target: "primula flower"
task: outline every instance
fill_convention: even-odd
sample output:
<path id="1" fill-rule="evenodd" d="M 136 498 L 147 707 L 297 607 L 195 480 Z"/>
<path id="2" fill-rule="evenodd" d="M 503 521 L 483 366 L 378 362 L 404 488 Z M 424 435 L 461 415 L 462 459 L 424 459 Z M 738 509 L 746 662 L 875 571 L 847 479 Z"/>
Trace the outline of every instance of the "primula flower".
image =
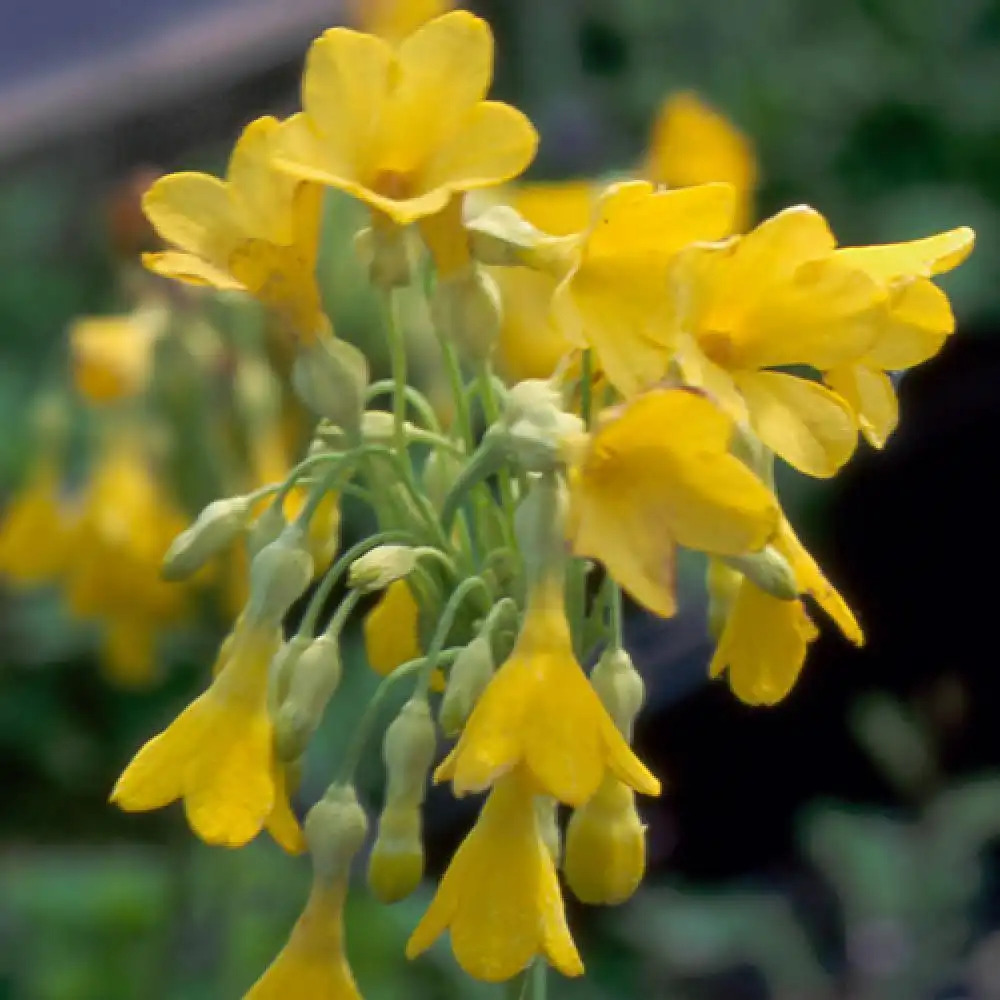
<path id="1" fill-rule="evenodd" d="M 788 694 L 800 674 L 809 644 L 817 637 L 818 632 L 801 600 L 782 600 L 767 593 L 746 577 L 737 581 L 724 579 L 734 570 L 717 566 L 709 579 L 724 587 L 735 582 L 736 590 L 709 669 L 710 676 L 715 677 L 727 670 L 730 687 L 739 699 L 751 705 L 774 705 Z M 789 562 L 801 592 L 809 594 L 830 616 L 849 640 L 858 646 L 863 643 L 863 634 L 853 614 L 838 592 L 834 589 L 785 519 L 773 544 Z"/>
<path id="2" fill-rule="evenodd" d="M 674 295 L 687 305 L 682 325 L 690 340 L 682 339 L 679 361 L 687 381 L 707 389 L 736 419 L 747 419 L 762 442 L 800 471 L 816 477 L 830 477 L 851 457 L 857 441 L 857 425 L 852 410 L 839 395 L 817 382 L 773 369 L 805 365 L 823 372 L 864 355 L 874 341 L 886 294 L 876 281 L 834 254 L 835 240 L 821 214 L 800 205 L 784 211 L 760 224 L 749 234 L 720 245 L 689 248 L 673 272 Z"/>
<path id="3" fill-rule="evenodd" d="M 967 226 L 908 243 L 839 249 L 834 254 L 835 259 L 866 274 L 885 288 L 889 296 L 882 308 L 876 338 L 861 356 L 824 371 L 823 380 L 847 401 L 857 416 L 862 433 L 874 447 L 882 447 L 898 422 L 898 400 L 888 372 L 908 369 L 934 356 L 954 330 L 955 322 L 948 297 L 930 280 L 934 276 L 949 271 L 963 262 L 972 251 L 975 235 Z"/>
<path id="4" fill-rule="evenodd" d="M 277 630 L 241 618 L 231 638 L 222 646 L 210 688 L 196 699 L 165 730 L 140 749 L 115 786 L 110 798 L 126 811 L 144 811 L 159 808 L 181 797 L 191 829 L 208 844 L 239 847 L 253 839 L 265 825 L 282 847 L 296 852 L 302 849 L 301 832 L 288 804 L 283 771 L 273 756 L 273 728 L 267 707 L 269 663 L 281 643 Z"/>
<path id="5" fill-rule="evenodd" d="M 386 676 L 403 663 L 420 656 L 419 637 L 419 609 L 407 582 L 401 579 L 391 583 L 381 595 L 378 602 L 365 618 L 363 628 L 366 653 L 370 667 L 379 675 Z"/>
<path id="6" fill-rule="evenodd" d="M 580 976 L 584 968 L 569 932 L 553 858 L 540 832 L 534 801 L 536 790 L 526 769 L 518 766 L 495 784 L 472 831 L 460 846 L 443 877 L 434 898 L 407 944 L 406 953 L 410 959 L 424 952 L 446 929 L 450 929 L 452 949 L 460 966 L 473 978 L 493 983 L 508 980 L 525 968 L 536 955 L 542 955 L 565 976 Z"/>
<path id="7" fill-rule="evenodd" d="M 410 35 L 423 24 L 453 8 L 455 4 L 449 0 L 354 0 L 351 4 L 353 11 L 352 21 L 363 31 L 380 37 L 393 44 L 397 44 Z"/>
<path id="8" fill-rule="evenodd" d="M 159 235 L 175 249 L 143 255 L 144 264 L 156 273 L 192 284 L 247 292 L 278 314 L 296 336 L 308 342 L 326 327 L 314 274 L 321 228 L 322 187 L 303 183 L 274 168 L 272 160 L 279 121 L 268 116 L 248 124 L 233 149 L 225 181 L 203 173 L 187 172 L 171 174 L 156 180 L 143 199 L 143 209 Z"/>
<path id="9" fill-rule="evenodd" d="M 717 240 L 731 231 L 734 207 L 734 190 L 727 184 L 711 184 L 671 191 L 658 191 L 647 181 L 632 181 L 609 185 L 600 197 L 589 227 L 568 245 L 568 269 L 553 298 L 554 315 L 565 336 L 577 346 L 593 348 L 600 365 L 612 385 L 628 398 L 665 376 L 677 337 L 677 303 L 666 291 L 667 275 L 675 256 L 692 242 Z"/>
<path id="10" fill-rule="evenodd" d="M 674 188 L 693 186 L 713 181 L 724 181 L 732 184 L 736 197 L 736 207 L 733 224 L 735 232 L 742 232 L 751 220 L 753 198 L 758 176 L 757 163 L 751 143 L 730 121 L 691 92 L 679 92 L 668 97 L 663 103 L 653 129 L 643 173 L 652 182 Z"/>
<path id="11" fill-rule="evenodd" d="M 572 468 L 568 537 L 576 554 L 602 561 L 613 578 L 638 601 L 658 615 L 671 616 L 675 611 L 675 551 L 677 545 L 720 555 L 733 555 L 760 550 L 778 527 L 779 509 L 771 492 L 728 450 L 733 431 L 733 421 L 702 394 L 686 389 L 655 389 L 605 414 Z"/>
<path id="12" fill-rule="evenodd" d="M 288 1000 L 293 997 L 312 998 L 316 1000 L 362 1000 L 344 952 L 343 912 L 347 891 L 346 877 L 335 881 L 315 880 L 307 903 L 282 951 L 246 995 L 245 1000 Z"/>
<path id="13" fill-rule="evenodd" d="M 442 211 L 455 193 L 496 185 L 520 174 L 533 159 L 538 140 L 534 129 L 523 113 L 506 104 L 483 100 L 492 78 L 493 40 L 488 24 L 465 11 L 453 11 L 426 23 L 395 48 L 381 38 L 338 27 L 329 29 L 309 48 L 302 86 L 303 113 L 291 117 L 281 130 L 277 155 L 279 167 L 298 177 L 341 189 L 366 203 L 376 214 L 376 222 L 387 217 L 400 227 Z"/>
<path id="14" fill-rule="evenodd" d="M 450 780 L 456 795 L 485 789 L 515 767 L 523 765 L 540 790 L 569 805 L 583 805 L 596 791 L 609 770 L 630 787 L 647 795 L 659 795 L 659 783 L 638 760 L 612 721 L 575 658 L 560 584 L 548 579 L 534 589 L 514 651 L 492 678 L 473 710 L 455 747 L 435 772 L 435 781 Z"/>
<path id="15" fill-rule="evenodd" d="M 151 377 L 156 343 L 164 327 L 164 315 L 157 311 L 139 311 L 130 315 L 85 317 L 77 320 L 70 326 L 69 337 L 75 383 L 78 391 L 89 403 L 104 404 L 138 396 L 147 388 Z"/>

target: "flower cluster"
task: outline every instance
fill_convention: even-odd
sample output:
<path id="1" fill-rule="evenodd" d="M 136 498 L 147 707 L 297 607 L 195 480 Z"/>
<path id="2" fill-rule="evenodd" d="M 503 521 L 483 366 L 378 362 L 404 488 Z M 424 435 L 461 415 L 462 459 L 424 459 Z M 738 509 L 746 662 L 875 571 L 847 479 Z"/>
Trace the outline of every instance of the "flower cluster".
<path id="1" fill-rule="evenodd" d="M 646 847 L 635 795 L 658 796 L 661 784 L 629 747 L 644 688 L 622 641 L 622 593 L 662 618 L 675 614 L 677 549 L 704 553 L 717 645 L 710 666 L 745 703 L 771 705 L 789 694 L 817 632 L 805 600 L 812 599 L 853 644 L 864 641 L 854 614 L 796 536 L 774 490 L 774 458 L 811 477 L 832 477 L 863 439 L 881 448 L 899 419 L 891 375 L 935 355 L 955 327 L 948 299 L 933 280 L 969 254 L 974 236 L 966 227 L 900 245 L 841 248 L 817 210 L 794 206 L 750 228 L 755 167 L 744 139 L 688 94 L 668 103 L 637 177 L 545 188 L 510 186 L 532 162 L 538 137 L 524 113 L 487 97 L 494 62 L 491 29 L 479 17 L 430 5 L 381 4 L 367 31 L 331 27 L 309 48 L 298 114 L 250 123 L 235 146 L 225 180 L 191 172 L 163 176 L 145 195 L 145 211 L 168 248 L 145 256 L 147 268 L 182 282 L 253 296 L 270 314 L 291 357 L 290 384 L 314 419 L 313 444 L 288 473 L 276 463 L 271 491 L 213 502 L 166 553 L 168 575 L 189 579 L 240 538 L 251 552 L 247 596 L 205 691 L 127 766 L 111 797 L 124 810 L 150 810 L 182 799 L 192 830 L 208 843 L 237 848 L 265 829 L 288 851 L 310 849 L 315 885 L 286 946 L 248 996 L 358 997 L 344 951 L 342 918 L 352 859 L 365 843 L 367 819 L 354 790 L 355 768 L 372 743 L 388 691 L 410 692 L 383 739 L 386 785 L 367 872 L 372 892 L 389 903 L 412 893 L 424 874 L 422 815 L 427 781 L 448 782 L 456 795 L 485 794 L 483 807 L 406 946 L 413 959 L 448 931 L 456 961 L 472 977 L 498 983 L 547 963 L 568 977 L 584 971 L 566 917 L 560 876 L 582 902 L 611 905 L 629 897 L 643 877 Z M 323 310 L 317 277 L 324 192 L 331 188 L 361 203 L 370 223 L 355 239 L 372 285 L 384 299 L 392 379 L 371 383 L 366 359 Z M 364 626 L 369 663 L 383 678 L 324 797 L 309 811 L 304 837 L 288 801 L 295 774 L 342 676 L 341 635 L 365 595 L 380 595 Z M 452 394 L 449 422 L 407 378 L 406 310 L 428 310 Z M 318 553 L 345 492 L 369 505 L 378 528 L 325 569 Z M 305 610 L 293 636 L 282 632 L 290 608 L 305 597 Z M 435 768 L 439 729 L 457 741 Z M 330 615 L 327 601 L 342 582 L 347 594 Z M 492 371 L 497 352 L 509 381 Z M 371 404 L 389 396 L 391 415 Z M 571 810 L 563 832 L 557 807 Z"/>

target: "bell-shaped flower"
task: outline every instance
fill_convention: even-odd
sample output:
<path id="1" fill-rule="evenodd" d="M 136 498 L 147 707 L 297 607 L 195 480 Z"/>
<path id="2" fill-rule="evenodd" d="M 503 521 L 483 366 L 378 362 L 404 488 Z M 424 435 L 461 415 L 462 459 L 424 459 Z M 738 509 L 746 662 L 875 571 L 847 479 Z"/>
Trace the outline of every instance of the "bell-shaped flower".
<path id="1" fill-rule="evenodd" d="M 396 47 L 378 37 L 339 27 L 329 29 L 309 48 L 302 85 L 303 112 L 292 117 L 283 127 L 278 141 L 277 164 L 294 176 L 340 189 L 365 202 L 374 212 L 377 225 L 387 218 L 400 227 L 443 211 L 454 194 L 495 185 L 519 175 L 533 159 L 538 135 L 524 114 L 506 104 L 484 100 L 493 74 L 493 38 L 487 23 L 464 11 L 453 11 L 424 24 Z"/>
<path id="2" fill-rule="evenodd" d="M 127 811 L 148 811 L 182 798 L 191 829 L 207 844 L 240 847 L 254 838 L 264 826 L 289 851 L 302 850 L 301 832 L 288 804 L 283 769 L 278 765 L 273 748 L 273 726 L 268 711 L 268 667 L 280 644 L 280 636 L 274 627 L 265 627 L 243 618 L 221 649 L 211 685 L 162 732 L 140 749 L 116 784 L 110 799 Z"/>
<path id="3" fill-rule="evenodd" d="M 171 249 L 143 255 L 144 264 L 156 273 L 192 284 L 247 292 L 276 313 L 293 334 L 307 342 L 327 327 L 314 274 L 321 229 L 322 187 L 301 182 L 273 167 L 274 142 L 280 123 L 270 116 L 249 123 L 233 148 L 225 180 L 204 173 L 184 172 L 166 175 L 153 184 L 143 199 L 143 208 L 153 226 Z"/>
<path id="4" fill-rule="evenodd" d="M 719 555 L 737 555 L 761 549 L 775 532 L 780 517 L 777 502 L 768 488 L 728 450 L 734 422 L 704 395 L 687 389 L 655 389 L 605 414 L 571 468 L 568 537 L 576 554 L 600 560 L 614 579 L 640 603 L 662 617 L 675 613 L 675 566 L 677 545 Z"/>
<path id="5" fill-rule="evenodd" d="M 506 981 L 521 972 L 538 954 L 566 976 L 580 976 L 584 970 L 567 925 L 555 864 L 541 833 L 534 802 L 538 791 L 526 769 L 518 766 L 496 782 L 475 825 L 454 856 L 429 907 L 407 943 L 406 954 L 410 959 L 422 953 L 446 930 L 450 930 L 451 946 L 460 967 L 473 978 L 489 982 Z"/>
<path id="6" fill-rule="evenodd" d="M 514 650 L 489 683 L 472 712 L 456 746 L 435 772 L 435 781 L 450 780 L 457 795 L 485 789 L 517 766 L 522 766 L 542 792 L 573 806 L 581 805 L 594 795 L 609 770 L 630 787 L 649 796 L 659 794 L 660 784 L 638 759 L 614 724 L 575 658 L 560 585 L 545 581 L 533 593 Z"/>

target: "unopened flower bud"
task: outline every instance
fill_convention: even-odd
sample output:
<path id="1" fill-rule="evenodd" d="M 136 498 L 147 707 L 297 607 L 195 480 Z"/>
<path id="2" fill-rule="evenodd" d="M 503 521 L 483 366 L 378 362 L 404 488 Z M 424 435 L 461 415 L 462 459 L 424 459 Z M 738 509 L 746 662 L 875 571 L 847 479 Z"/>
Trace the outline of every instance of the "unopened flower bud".
<path id="1" fill-rule="evenodd" d="M 300 657 L 313 641 L 311 635 L 297 634 L 289 640 L 282 643 L 271 663 L 269 673 L 269 697 L 272 708 L 275 712 L 286 697 L 295 667 Z"/>
<path id="2" fill-rule="evenodd" d="M 563 412 L 558 412 L 552 415 L 551 421 L 537 422 L 527 419 L 517 420 L 507 431 L 506 451 L 514 457 L 520 467 L 527 471 L 543 472 L 555 470 L 564 464 L 566 452 L 565 442 L 569 439 L 575 439 L 584 432 L 584 425 L 581 419 L 575 415 Z"/>
<path id="3" fill-rule="evenodd" d="M 367 593 L 382 590 L 392 583 L 409 575 L 414 569 L 417 563 L 417 556 L 415 550 L 405 545 L 390 544 L 377 546 L 357 559 L 351 564 L 348 574 L 348 586 Z"/>
<path id="4" fill-rule="evenodd" d="M 576 897 L 586 904 L 614 905 L 625 901 L 634 893 L 640 882 L 645 869 L 645 828 L 637 815 L 634 792 L 610 773 L 604 779 L 596 794 L 584 805 L 574 811 L 568 823 L 563 867 L 567 882 Z"/>
<path id="5" fill-rule="evenodd" d="M 363 266 L 367 269 L 371 283 L 376 287 L 384 290 L 405 287 L 412 282 L 412 270 L 407 234 L 405 230 L 393 225 L 374 225 L 358 232 L 354 240 L 355 251 Z"/>
<path id="6" fill-rule="evenodd" d="M 393 414 L 383 410 L 368 410 L 362 415 L 361 424 L 361 436 L 364 443 L 379 444 L 387 444 L 393 442 L 395 437 L 395 419 Z M 404 421 L 403 429 L 404 434 L 408 435 L 415 430 L 414 425 L 409 422 Z"/>
<path id="7" fill-rule="evenodd" d="M 428 455 L 422 471 L 421 482 L 424 490 L 435 510 L 440 511 L 449 492 L 456 481 L 462 468 L 461 460 L 455 455 L 443 449 L 436 448 Z"/>
<path id="8" fill-rule="evenodd" d="M 338 338 L 328 337 L 318 339 L 302 348 L 295 359 L 292 371 L 292 384 L 298 396 L 313 413 L 328 419 L 338 426 L 352 432 L 357 430 L 364 407 L 364 394 L 369 380 L 367 359 L 356 347 Z"/>
<path id="9" fill-rule="evenodd" d="M 590 681 L 602 703 L 617 727 L 628 739 L 631 735 L 633 722 L 641 707 L 645 693 L 644 683 L 627 651 L 621 648 L 607 648 L 590 674 Z"/>
<path id="10" fill-rule="evenodd" d="M 239 496 L 217 500 L 207 505 L 192 524 L 174 539 L 164 557 L 161 572 L 166 580 L 182 580 L 189 577 L 205 565 L 208 560 L 229 546 L 246 527 L 251 511 L 251 504 L 245 496 Z"/>
<path id="11" fill-rule="evenodd" d="M 482 635 L 475 638 L 458 654 L 449 672 L 445 693 L 441 704 L 438 718 L 443 731 L 449 737 L 455 736 L 464 725 L 479 698 L 493 676 L 494 663 L 490 640 Z"/>
<path id="12" fill-rule="evenodd" d="M 288 527 L 273 541 L 260 550 L 253 558 L 250 569 L 250 583 L 249 612 L 255 620 L 280 623 L 296 600 L 304 593 L 313 578 L 314 563 L 307 547 L 305 533 L 294 523 Z"/>
<path id="13" fill-rule="evenodd" d="M 732 568 L 742 573 L 766 593 L 780 600 L 793 600 L 798 597 L 800 591 L 791 566 L 782 554 L 772 546 L 768 545 L 760 551 L 743 555 L 723 557 L 723 561 Z"/>
<path id="14" fill-rule="evenodd" d="M 481 263 L 500 266 L 525 266 L 561 275 L 570 267 L 573 242 L 571 238 L 550 236 L 535 227 L 510 206 L 498 205 L 486 210 L 467 223 L 468 236 L 473 256 Z"/>
<path id="15" fill-rule="evenodd" d="M 482 361 L 488 359 L 492 353 L 500 333 L 502 310 L 500 292 L 492 278 L 478 267 L 470 266 L 449 277 L 440 278 L 433 291 L 430 306 L 434 324 L 443 337 L 455 345 L 461 356 L 471 361 Z"/>
<path id="16" fill-rule="evenodd" d="M 526 497 L 520 504 L 515 513 L 515 533 L 519 549 L 523 555 L 525 568 L 529 582 L 534 583 L 551 576 L 564 565 L 566 550 L 564 539 L 568 502 L 566 487 L 559 476 L 551 473 L 533 476 L 532 481 Z"/>
<path id="17" fill-rule="evenodd" d="M 423 876 L 425 864 L 420 807 L 408 803 L 387 803 L 379 819 L 378 832 L 369 861 L 367 876 L 368 883 L 375 896 L 384 903 L 394 903 L 409 896 L 418 886 Z"/>
<path id="18" fill-rule="evenodd" d="M 305 822 L 305 835 L 312 857 L 315 876 L 327 882 L 345 878 L 351 861 L 363 844 L 367 831 L 367 818 L 351 786 L 334 785 L 310 811 Z"/>
<path id="19" fill-rule="evenodd" d="M 277 539 L 288 526 L 281 504 L 270 504 L 251 526 L 247 536 L 247 548 L 252 558 Z"/>
<path id="20" fill-rule="evenodd" d="M 387 730 L 383 745 L 383 758 L 387 774 L 386 803 L 397 803 L 406 802 L 418 804 L 423 801 L 429 771 L 432 765 L 437 742 L 436 732 L 427 699 L 414 696 L 404 705 L 399 714 Z"/>
<path id="21" fill-rule="evenodd" d="M 326 707 L 336 691 L 342 675 L 342 665 L 338 640 L 331 636 L 323 635 L 311 642 L 290 667 L 286 694 L 275 717 L 275 746 L 278 757 L 285 761 L 295 760 L 304 753 L 309 741 L 321 722 Z"/>

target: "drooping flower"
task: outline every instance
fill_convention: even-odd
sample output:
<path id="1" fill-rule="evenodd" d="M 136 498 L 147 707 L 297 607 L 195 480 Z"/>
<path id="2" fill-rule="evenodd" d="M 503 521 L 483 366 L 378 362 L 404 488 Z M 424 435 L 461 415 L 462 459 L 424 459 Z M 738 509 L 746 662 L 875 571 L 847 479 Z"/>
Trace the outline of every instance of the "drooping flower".
<path id="1" fill-rule="evenodd" d="M 742 232 L 751 221 L 753 197 L 758 175 L 757 163 L 751 143 L 730 121 L 692 92 L 679 92 L 671 95 L 663 102 L 652 131 L 643 173 L 651 181 L 671 187 L 686 187 L 714 181 L 723 181 L 731 184 L 737 197 L 733 225 L 735 232 Z"/>
<path id="2" fill-rule="evenodd" d="M 246 127 L 233 149 L 225 181 L 203 173 L 185 172 L 167 175 L 154 183 L 143 199 L 143 209 L 156 230 L 172 249 L 143 255 L 145 266 L 159 274 L 192 284 L 247 292 L 268 307 L 304 342 L 312 341 L 327 325 L 314 275 L 321 229 L 322 187 L 299 181 L 273 167 L 274 144 L 280 123 L 272 117 L 262 117 Z"/>
<path id="3" fill-rule="evenodd" d="M 835 240 L 821 214 L 800 205 L 784 211 L 760 224 L 749 234 L 720 245 L 689 248 L 673 273 L 674 296 L 686 304 L 679 361 L 687 380 L 711 393 L 736 419 L 747 420 L 762 442 L 800 471 L 819 478 L 833 475 L 853 453 L 857 439 L 857 424 L 850 406 L 836 393 L 815 381 L 775 369 L 804 365 L 823 372 L 864 354 L 875 339 L 880 310 L 887 296 L 877 282 L 834 255 Z"/>
<path id="4" fill-rule="evenodd" d="M 537 143 L 536 131 L 522 113 L 506 104 L 483 99 L 492 79 L 493 39 L 488 24 L 464 11 L 453 11 L 424 24 L 395 48 L 381 38 L 338 27 L 327 30 L 310 48 L 302 83 L 303 112 L 292 117 L 281 129 L 277 154 L 279 167 L 298 177 L 343 190 L 367 204 L 377 216 L 402 226 L 443 211 L 454 194 L 499 184 L 520 174 L 533 159 Z"/>
<path id="5" fill-rule="evenodd" d="M 522 971 L 539 954 L 566 976 L 582 975 L 583 966 L 568 929 L 554 861 L 540 831 L 534 801 L 537 791 L 526 768 L 516 767 L 496 782 L 472 831 L 459 848 L 444 875 L 433 900 L 407 944 L 406 953 L 410 959 L 425 951 L 445 930 L 450 930 L 452 949 L 459 964 L 471 977 L 489 982 L 502 982 Z"/>
<path id="6" fill-rule="evenodd" d="M 736 587 L 709 670 L 710 676 L 715 677 L 726 671 L 731 689 L 741 701 L 754 705 L 772 705 L 783 699 L 793 687 L 803 667 L 809 645 L 819 633 L 801 599 L 783 600 L 766 592 L 749 579 L 728 568 L 715 566 L 709 582 L 731 591 L 730 582 Z M 841 596 L 829 582 L 784 517 L 773 545 L 787 560 L 793 571 L 800 593 L 809 594 L 833 620 L 848 639 L 858 646 L 865 640 L 853 614 Z M 735 574 L 737 580 L 724 580 L 727 574 Z"/>
<path id="7" fill-rule="evenodd" d="M 847 401 L 857 416 L 861 431 L 874 447 L 882 447 L 898 422 L 898 403 L 892 382 L 886 372 L 906 370 L 936 355 L 956 326 L 947 295 L 931 279 L 960 265 L 972 251 L 975 235 L 967 226 L 960 228 L 908 243 L 839 249 L 833 254 L 836 259 L 863 272 L 886 289 L 888 297 L 882 308 L 875 340 L 861 356 L 823 371 L 823 380 Z"/>
<path id="8" fill-rule="evenodd" d="M 731 230 L 734 207 L 733 189 L 723 183 L 659 192 L 647 181 L 613 183 L 602 192 L 589 227 L 573 242 L 567 268 L 553 299 L 554 316 L 565 337 L 577 346 L 592 348 L 610 383 L 628 398 L 663 378 L 676 345 L 678 330 L 678 301 L 667 293 L 668 272 L 678 253 L 694 242 L 718 240 Z"/>
<path id="9" fill-rule="evenodd" d="M 435 781 L 450 780 L 456 795 L 486 789 L 515 767 L 523 766 L 540 791 L 570 805 L 582 805 L 597 791 L 605 774 L 611 771 L 630 787 L 650 796 L 659 794 L 659 782 L 637 759 L 607 713 L 574 656 L 561 585 L 547 579 L 535 587 L 514 650 L 489 683 L 472 712 L 455 747 L 435 772 Z"/>
<path id="10" fill-rule="evenodd" d="M 273 726 L 267 707 L 269 665 L 281 642 L 278 630 L 241 618 L 230 639 L 223 645 L 210 687 L 183 710 L 170 726 L 140 749 L 115 786 L 110 799 L 127 811 L 145 811 L 159 808 L 182 798 L 190 827 L 205 843 L 233 847 L 245 845 L 266 825 L 277 841 L 290 852 L 302 850 L 301 832 L 288 804 L 283 770 L 276 761 L 273 746 Z"/>
<path id="11" fill-rule="evenodd" d="M 733 429 L 732 420 L 702 394 L 684 389 L 655 389 L 604 415 L 571 472 L 571 505 L 567 535 L 576 554 L 602 561 L 613 578 L 639 602 L 662 617 L 675 613 L 674 572 L 676 545 L 725 556 L 760 550 L 778 527 L 779 512 L 776 500 L 762 482 L 728 451 Z"/>
<path id="12" fill-rule="evenodd" d="M 419 609 L 407 582 L 401 579 L 393 582 L 385 589 L 378 602 L 365 618 L 363 626 L 366 653 L 370 667 L 381 676 L 386 676 L 403 663 L 420 656 L 419 637 Z"/>

